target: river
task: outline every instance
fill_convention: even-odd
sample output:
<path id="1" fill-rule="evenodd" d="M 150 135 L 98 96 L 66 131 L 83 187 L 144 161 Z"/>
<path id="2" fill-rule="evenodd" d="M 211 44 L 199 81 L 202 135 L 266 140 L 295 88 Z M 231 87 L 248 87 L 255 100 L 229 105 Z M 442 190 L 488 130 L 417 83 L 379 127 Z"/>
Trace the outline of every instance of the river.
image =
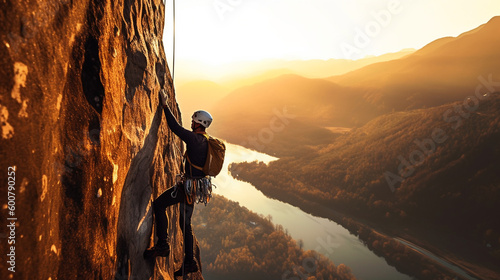
<path id="1" fill-rule="evenodd" d="M 382 258 L 377 256 L 364 245 L 356 236 L 352 235 L 344 228 L 331 220 L 313 216 L 292 205 L 273 199 L 268 198 L 251 184 L 234 179 L 228 172 L 229 163 L 260 161 L 267 163 L 277 159 L 268 155 L 256 152 L 237 145 L 226 143 L 226 157 L 223 169 L 213 182 L 217 187 L 214 192 L 236 202 L 254 212 L 266 216 L 270 215 L 274 224 L 281 224 L 295 240 L 302 240 L 304 250 L 315 250 L 329 258 L 337 265 L 342 263 L 350 267 L 357 279 L 368 280 L 373 279 L 396 280 L 412 279 L 411 277 L 399 272 Z"/>

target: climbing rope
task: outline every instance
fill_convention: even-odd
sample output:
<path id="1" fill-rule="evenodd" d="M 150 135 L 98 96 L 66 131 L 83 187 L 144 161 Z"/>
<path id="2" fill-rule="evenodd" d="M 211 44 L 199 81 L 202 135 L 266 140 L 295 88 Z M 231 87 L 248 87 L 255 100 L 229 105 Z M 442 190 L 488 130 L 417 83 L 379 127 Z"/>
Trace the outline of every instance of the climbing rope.
<path id="1" fill-rule="evenodd" d="M 174 80 L 175 82 L 175 45 L 176 47 L 175 40 L 175 29 L 176 31 L 175 24 L 175 0 L 172 0 L 172 5 L 173 23 L 173 27 L 172 58 L 172 86 L 175 90 Z M 185 221 L 186 217 L 185 216 L 186 206 L 184 203 L 183 212 L 183 221 L 184 219 L 183 226 L 183 235 L 184 239 L 183 244 L 183 253 L 185 253 Z M 174 145 L 177 149 L 182 156 L 182 154 L 181 149 L 180 149 L 174 141 Z M 184 260 L 182 266 L 182 271 L 184 272 Z M 183 280 L 187 276 L 183 272 Z M 178 191 L 178 187 L 177 187 L 176 191 Z M 176 186 L 178 186 L 179 185 L 177 183 Z"/>
<path id="2" fill-rule="evenodd" d="M 175 0 L 172 0 L 172 5 L 173 25 L 173 33 L 172 52 L 172 88 L 175 89 L 174 83 L 175 77 L 175 58 L 176 42 L 176 38 L 175 34 L 176 32 L 175 21 L 176 23 L 175 16 L 175 10 L 176 12 L 175 4 Z M 175 142 L 174 141 L 174 145 L 177 149 L 182 156 L 182 152 Z"/>
<path id="3" fill-rule="evenodd" d="M 174 87 L 175 66 L 175 45 L 176 47 L 175 40 L 175 29 L 176 31 L 175 24 L 175 0 L 172 0 L 173 10 L 172 12 L 173 16 L 173 43 L 172 50 L 173 48 L 172 55 L 172 86 Z"/>

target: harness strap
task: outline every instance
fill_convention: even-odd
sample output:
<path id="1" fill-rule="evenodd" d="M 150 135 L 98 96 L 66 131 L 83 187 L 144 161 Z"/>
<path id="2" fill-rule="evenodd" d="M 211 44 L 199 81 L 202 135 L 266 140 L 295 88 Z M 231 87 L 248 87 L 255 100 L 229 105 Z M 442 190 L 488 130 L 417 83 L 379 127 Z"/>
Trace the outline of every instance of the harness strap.
<path id="1" fill-rule="evenodd" d="M 190 160 L 188 155 L 187 154 L 187 150 L 184 154 L 184 156 L 187 160 L 191 166 L 201 171 L 203 171 L 203 167 L 198 166 L 193 164 Z M 196 134 L 200 134 L 204 136 L 207 140 L 208 141 L 209 141 L 209 137 L 208 134 L 204 133 L 198 133 Z M 209 156 L 207 150 L 207 157 Z M 207 145 L 209 145 L 208 142 Z"/>
<path id="2" fill-rule="evenodd" d="M 187 154 L 187 150 L 184 155 L 184 156 L 187 160 L 191 166 L 201 171 L 203 171 L 203 168 L 193 164 L 190 160 Z"/>

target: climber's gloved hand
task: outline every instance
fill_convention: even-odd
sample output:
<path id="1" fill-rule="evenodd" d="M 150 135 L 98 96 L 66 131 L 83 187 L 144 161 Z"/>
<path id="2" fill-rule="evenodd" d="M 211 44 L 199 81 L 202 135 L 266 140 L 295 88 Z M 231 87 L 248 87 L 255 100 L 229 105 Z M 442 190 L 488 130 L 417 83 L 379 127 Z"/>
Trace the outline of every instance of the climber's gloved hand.
<path id="1" fill-rule="evenodd" d="M 161 89 L 159 94 L 160 96 L 161 103 L 163 107 L 169 106 L 168 105 L 168 96 L 165 90 L 163 89 Z"/>

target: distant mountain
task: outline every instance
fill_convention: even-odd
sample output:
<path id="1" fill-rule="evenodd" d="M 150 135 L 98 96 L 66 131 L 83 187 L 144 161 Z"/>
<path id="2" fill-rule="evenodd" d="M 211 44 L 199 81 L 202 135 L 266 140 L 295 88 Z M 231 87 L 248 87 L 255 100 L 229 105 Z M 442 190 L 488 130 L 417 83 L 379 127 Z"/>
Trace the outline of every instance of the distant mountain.
<path id="1" fill-rule="evenodd" d="M 249 86 L 269 80 L 274 79 L 281 76 L 287 75 L 291 75 L 296 74 L 292 70 L 284 68 L 279 68 L 278 69 L 279 65 L 275 65 L 277 68 L 260 72 L 253 73 L 246 75 L 242 77 L 227 77 L 221 82 L 229 88 L 235 90 L 244 87 Z"/>
<path id="2" fill-rule="evenodd" d="M 339 75 L 344 74 L 374 63 L 388 61 L 401 58 L 410 55 L 416 51 L 413 49 L 407 49 L 394 53 L 390 53 L 379 56 L 374 56 L 356 60 L 341 59 L 317 60 L 266 60 L 261 62 L 253 63 L 253 67 L 249 67 L 249 69 L 254 69 L 253 72 L 236 75 L 233 73 L 229 73 L 226 78 L 219 82 L 230 88 L 235 89 L 278 77 L 287 74 L 293 74 L 313 79 L 329 77 L 333 75 Z M 244 64 L 239 66 L 244 67 Z"/>
<path id="3" fill-rule="evenodd" d="M 295 74 L 309 78 L 325 78 L 334 75 L 339 75 L 347 73 L 371 64 L 403 58 L 415 52 L 415 49 L 405 49 L 395 53 L 389 53 L 378 56 L 372 56 L 356 60 L 340 59 L 318 60 L 290 61 L 284 61 L 275 63 L 283 68 L 289 69 Z"/>
<path id="4" fill-rule="evenodd" d="M 386 112 L 436 106 L 462 99 L 475 93 L 477 87 L 481 85 L 480 76 L 487 80 L 490 74 L 493 81 L 500 81 L 500 17 L 494 17 L 488 23 L 454 38 L 444 38 L 434 41 L 423 48 L 401 59 L 373 64 L 346 74 L 329 78 L 329 80 L 343 86 L 357 87 L 364 91 L 378 108 Z"/>
<path id="5" fill-rule="evenodd" d="M 200 109 L 211 110 L 214 104 L 229 93 L 228 89 L 214 82 L 206 80 L 197 80 L 182 84 L 176 88 L 176 94 L 179 105 L 183 113 L 182 116 L 184 126 L 189 126 L 191 120 L 191 116 L 193 112 Z"/>
<path id="6" fill-rule="evenodd" d="M 325 131 L 324 127 L 359 127 L 378 116 L 394 112 L 433 107 L 464 99 L 467 96 L 475 94 L 478 86 L 483 93 L 500 83 L 500 32 L 500 17 L 495 17 L 486 24 L 455 38 L 445 38 L 434 41 L 423 48 L 398 59 L 373 64 L 343 75 L 331 77 L 326 80 L 305 78 L 295 75 L 286 75 L 237 89 L 229 94 L 214 106 L 214 111 L 219 117 L 219 121 L 213 125 L 216 133 L 229 140 L 238 143 L 248 143 L 248 138 L 262 138 L 269 127 L 269 123 L 273 118 L 273 111 L 287 109 L 296 117 L 286 129 L 287 133 L 274 133 L 271 141 L 265 141 L 265 148 L 284 154 L 285 143 L 294 142 L 298 146 L 324 143 L 335 137 L 330 131 Z M 304 133 L 306 127 L 315 128 L 315 133 Z M 264 151 L 261 144 L 249 147 Z M 302 144 L 298 140 L 306 140 Z M 318 138 L 317 133 L 323 136 Z"/>
<path id="7" fill-rule="evenodd" d="M 320 79 L 309 79 L 295 75 L 286 75 L 280 77 L 236 90 L 218 102 L 214 108 L 213 113 L 218 119 L 211 129 L 219 136 L 235 143 L 258 150 L 269 152 L 276 152 L 282 156 L 285 150 L 296 152 L 295 147 L 298 142 L 303 145 L 316 145 L 322 143 L 328 143 L 336 136 L 326 127 L 351 125 L 356 120 L 367 121 L 378 114 L 366 106 L 366 102 L 352 89 L 339 86 L 331 82 Z M 353 116 L 353 112 L 357 112 L 357 116 Z"/>
<path id="8" fill-rule="evenodd" d="M 176 69 L 176 83 L 181 84 L 185 84 L 192 81 L 205 80 L 209 80 L 232 90 L 277 77 L 286 74 L 294 74 L 310 78 L 323 78 L 335 75 L 341 75 L 374 63 L 392 60 L 402 58 L 416 51 L 413 49 L 405 49 L 398 52 L 364 58 L 357 60 L 338 59 L 320 60 L 292 60 L 270 59 L 259 61 L 236 62 L 214 66 L 193 61 L 181 61 Z"/>

